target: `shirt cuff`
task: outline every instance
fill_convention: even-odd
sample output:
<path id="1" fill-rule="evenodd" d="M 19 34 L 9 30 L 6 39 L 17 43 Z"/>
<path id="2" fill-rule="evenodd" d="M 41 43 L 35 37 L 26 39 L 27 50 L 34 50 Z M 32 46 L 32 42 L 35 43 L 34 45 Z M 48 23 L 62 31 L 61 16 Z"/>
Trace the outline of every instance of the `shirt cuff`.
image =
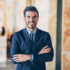
<path id="1" fill-rule="evenodd" d="M 34 58 L 34 54 L 31 54 L 31 60 L 32 62 Z"/>

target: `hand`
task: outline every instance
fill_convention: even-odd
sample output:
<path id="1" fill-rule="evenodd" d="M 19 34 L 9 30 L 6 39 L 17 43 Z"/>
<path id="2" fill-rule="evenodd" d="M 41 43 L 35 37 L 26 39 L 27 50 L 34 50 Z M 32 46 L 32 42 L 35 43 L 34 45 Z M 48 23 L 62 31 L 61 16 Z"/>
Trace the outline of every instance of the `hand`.
<path id="1" fill-rule="evenodd" d="M 14 61 L 19 62 L 24 62 L 28 60 L 31 60 L 31 56 L 29 55 L 21 54 L 18 54 L 14 55 L 12 59 L 14 59 Z"/>
<path id="2" fill-rule="evenodd" d="M 49 53 L 51 49 L 52 48 L 48 48 L 48 46 L 45 46 L 45 48 L 44 46 L 38 54 Z"/>

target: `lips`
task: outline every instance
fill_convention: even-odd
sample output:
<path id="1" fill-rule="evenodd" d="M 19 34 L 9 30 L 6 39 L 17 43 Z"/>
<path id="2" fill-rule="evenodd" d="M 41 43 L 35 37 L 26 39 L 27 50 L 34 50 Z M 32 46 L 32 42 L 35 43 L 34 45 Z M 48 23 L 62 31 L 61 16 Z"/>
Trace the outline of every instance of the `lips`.
<path id="1" fill-rule="evenodd" d="M 28 24 L 33 25 L 34 25 L 34 22 L 31 22 Z"/>
<path id="2" fill-rule="evenodd" d="M 31 26 L 35 25 L 33 24 L 35 23 L 30 23 Z"/>

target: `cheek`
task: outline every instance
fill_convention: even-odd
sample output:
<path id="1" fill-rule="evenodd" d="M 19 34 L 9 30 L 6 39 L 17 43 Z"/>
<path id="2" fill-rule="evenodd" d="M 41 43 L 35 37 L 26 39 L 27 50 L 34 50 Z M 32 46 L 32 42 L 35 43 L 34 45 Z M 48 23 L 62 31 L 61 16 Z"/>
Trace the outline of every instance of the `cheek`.
<path id="1" fill-rule="evenodd" d="M 27 22 L 29 20 L 26 18 L 24 18 L 24 21 Z"/>
<path id="2" fill-rule="evenodd" d="M 38 18 L 37 17 L 36 22 L 38 22 Z"/>

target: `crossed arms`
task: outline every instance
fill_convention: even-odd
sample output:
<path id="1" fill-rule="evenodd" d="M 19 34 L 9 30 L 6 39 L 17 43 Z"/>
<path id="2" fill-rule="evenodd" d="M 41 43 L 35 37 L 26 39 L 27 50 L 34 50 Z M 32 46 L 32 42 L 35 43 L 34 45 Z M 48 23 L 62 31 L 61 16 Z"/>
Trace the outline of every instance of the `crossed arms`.
<path id="1" fill-rule="evenodd" d="M 31 55 L 20 54 L 17 54 L 13 55 L 13 58 L 11 58 L 15 60 L 13 61 L 20 62 L 24 62 L 30 60 L 32 60 Z M 48 46 L 45 46 L 45 48 L 44 46 L 38 54 L 40 54 L 49 53 L 51 49 L 52 48 L 48 48 Z"/>
<path id="2" fill-rule="evenodd" d="M 31 54 L 20 54 L 22 53 L 18 50 L 21 49 L 17 46 L 19 46 L 18 42 L 19 44 L 18 38 L 15 38 L 18 36 L 14 35 L 12 40 L 13 42 L 12 41 L 11 52 L 11 58 L 13 63 L 15 64 L 19 63 L 23 63 L 27 61 L 31 61 L 35 63 L 46 62 L 54 60 L 53 59 L 53 54 L 54 56 L 53 51 L 50 35 L 48 38 L 48 42 L 46 39 L 47 43 L 45 41 L 45 45 L 49 45 L 48 46 L 44 46 L 37 54 L 32 54 L 34 55 L 32 60 Z"/>

